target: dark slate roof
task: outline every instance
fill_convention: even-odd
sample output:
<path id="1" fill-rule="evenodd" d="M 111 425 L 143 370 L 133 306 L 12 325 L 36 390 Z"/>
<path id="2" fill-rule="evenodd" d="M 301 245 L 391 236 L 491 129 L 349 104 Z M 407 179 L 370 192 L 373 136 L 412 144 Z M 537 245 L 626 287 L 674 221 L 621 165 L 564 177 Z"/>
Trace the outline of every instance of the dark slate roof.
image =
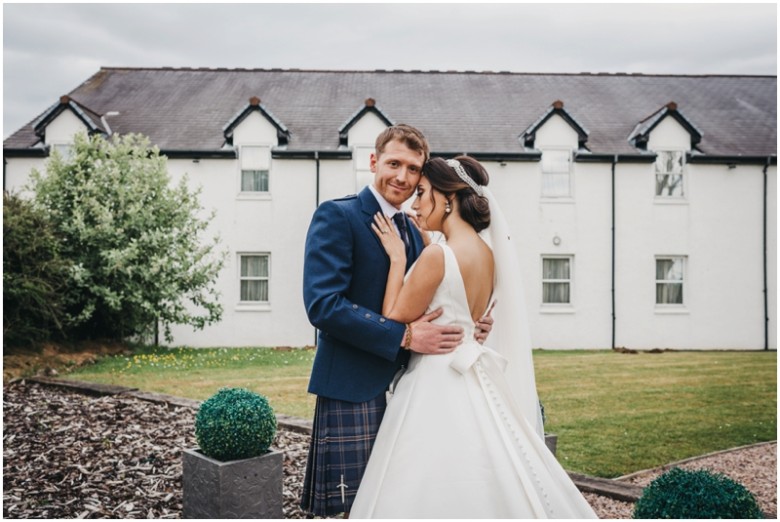
<path id="1" fill-rule="evenodd" d="M 104 68 L 67 95 L 70 99 L 100 115 L 113 111 L 121 113 L 108 119 L 112 130 L 119 133 L 138 132 L 148 135 L 163 151 L 205 151 L 222 149 L 226 142 L 224 130 L 255 96 L 262 101 L 263 108 L 277 120 L 277 127 L 289 130 L 288 150 L 339 150 L 339 131 L 371 97 L 388 120 L 416 125 L 428 138 L 434 152 L 519 153 L 526 151 L 520 136 L 544 115 L 556 99 L 565 102 L 566 111 L 588 132 L 586 146 L 593 154 L 636 154 L 641 152 L 628 141 L 637 126 L 673 101 L 702 135 L 697 147 L 703 154 L 723 156 L 776 156 L 777 76 L 692 76 L 613 74 L 548 74 L 468 72 L 260 70 L 226 69 Z M 3 149 L 27 149 L 39 142 L 30 123 L 5 140 Z"/>

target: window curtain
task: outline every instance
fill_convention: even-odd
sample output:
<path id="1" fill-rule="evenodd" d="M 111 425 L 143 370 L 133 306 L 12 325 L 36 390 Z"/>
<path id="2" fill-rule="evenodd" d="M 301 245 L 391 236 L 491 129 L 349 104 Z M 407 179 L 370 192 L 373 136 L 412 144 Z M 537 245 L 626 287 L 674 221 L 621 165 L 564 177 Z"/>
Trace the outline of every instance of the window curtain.
<path id="1" fill-rule="evenodd" d="M 241 256 L 241 278 L 240 301 L 268 301 L 268 256 Z"/>
<path id="2" fill-rule="evenodd" d="M 268 192 L 268 186 L 269 174 L 267 170 L 244 170 L 242 173 L 242 181 L 241 192 Z"/>
<path id="3" fill-rule="evenodd" d="M 683 304 L 683 260 L 680 258 L 676 259 L 656 259 L 656 304 Z"/>
<path id="4" fill-rule="evenodd" d="M 681 151 L 658 151 L 655 165 L 656 173 L 656 196 L 664 196 L 683 197 L 683 165 L 684 153 Z"/>
<path id="5" fill-rule="evenodd" d="M 570 303 L 570 259 L 543 259 L 543 303 Z"/>

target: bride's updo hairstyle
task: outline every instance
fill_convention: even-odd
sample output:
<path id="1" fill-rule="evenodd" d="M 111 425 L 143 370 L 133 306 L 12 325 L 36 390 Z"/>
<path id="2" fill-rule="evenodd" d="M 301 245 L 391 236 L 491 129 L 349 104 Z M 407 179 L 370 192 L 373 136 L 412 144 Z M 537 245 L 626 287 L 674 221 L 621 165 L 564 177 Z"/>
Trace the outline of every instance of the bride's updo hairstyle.
<path id="1" fill-rule="evenodd" d="M 423 167 L 422 173 L 429 181 L 434 189 L 443 194 L 450 202 L 453 198 L 457 198 L 460 216 L 478 232 L 488 227 L 490 223 L 490 210 L 487 198 L 481 196 L 466 182 L 461 179 L 455 169 L 442 158 L 431 158 Z M 468 176 L 479 186 L 487 186 L 489 182 L 488 173 L 478 161 L 468 156 L 459 156 L 454 159 L 459 162 Z M 431 200 L 435 208 L 435 201 L 431 193 Z M 444 220 L 450 215 L 446 213 Z"/>

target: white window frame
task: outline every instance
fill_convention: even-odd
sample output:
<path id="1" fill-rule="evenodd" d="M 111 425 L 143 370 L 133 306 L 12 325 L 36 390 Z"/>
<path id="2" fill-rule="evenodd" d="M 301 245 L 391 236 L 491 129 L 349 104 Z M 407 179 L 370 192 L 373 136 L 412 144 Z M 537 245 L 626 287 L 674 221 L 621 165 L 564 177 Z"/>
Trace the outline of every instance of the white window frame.
<path id="1" fill-rule="evenodd" d="M 686 156 L 687 150 L 681 149 L 668 148 L 653 151 L 659 156 L 653 164 L 653 190 L 654 198 L 656 203 L 683 203 L 687 202 L 687 196 L 688 192 L 687 179 L 688 178 Z M 681 178 L 680 185 L 681 195 L 672 195 L 658 194 L 658 177 L 664 175 L 679 175 Z M 681 165 L 679 174 L 659 170 L 659 164 L 658 160 L 662 154 L 667 154 L 669 153 L 679 153 L 681 157 Z"/>
<path id="2" fill-rule="evenodd" d="M 59 151 L 61 158 L 65 161 L 69 161 L 72 157 L 74 149 L 74 142 L 56 141 L 49 144 L 50 152 L 50 157 L 54 152 L 55 150 Z"/>
<path id="3" fill-rule="evenodd" d="M 686 284 L 688 279 L 688 260 L 687 256 L 681 255 L 657 255 L 654 259 L 653 273 L 654 275 L 654 282 L 653 293 L 656 312 L 661 313 L 683 313 L 687 312 L 687 303 L 689 299 L 688 293 L 690 285 Z M 682 296 L 681 303 L 658 303 L 658 285 L 665 285 L 676 284 L 681 285 Z M 658 262 L 661 261 L 680 261 L 681 265 L 682 279 L 678 280 L 672 279 L 658 279 L 657 275 L 658 271 Z"/>
<path id="4" fill-rule="evenodd" d="M 271 199 L 272 182 L 271 169 L 271 145 L 260 143 L 247 143 L 241 145 L 239 149 L 238 168 L 238 195 L 239 199 L 243 199 L 264 200 Z M 268 186 L 266 191 L 249 191 L 243 189 L 243 182 L 244 172 L 250 171 L 263 171 L 267 172 Z M 254 160 L 246 149 L 253 149 L 251 148 L 266 149 L 265 151 L 260 151 L 261 158 Z"/>
<path id="5" fill-rule="evenodd" d="M 544 313 L 574 313 L 574 304 L 575 300 L 574 289 L 574 255 L 562 254 L 542 254 L 540 258 L 541 302 L 541 311 Z M 563 303 L 545 302 L 544 292 L 545 284 L 554 284 L 556 283 L 565 283 L 569 285 L 569 302 Z M 545 279 L 544 264 L 545 260 L 567 260 L 569 264 L 569 275 L 568 279 Z"/>
<path id="6" fill-rule="evenodd" d="M 237 311 L 266 311 L 270 310 L 271 302 L 271 285 L 272 261 L 270 252 L 239 252 L 237 255 L 237 272 L 238 300 L 236 308 Z M 241 300 L 241 294 L 242 286 L 244 281 L 267 281 L 267 300 L 263 301 L 245 301 Z M 242 257 L 266 257 L 268 270 L 266 276 L 244 276 L 242 273 Z"/>
<path id="7" fill-rule="evenodd" d="M 569 148 L 559 147 L 557 148 L 554 147 L 542 149 L 542 157 L 540 161 L 540 169 L 541 173 L 540 184 L 541 198 L 546 201 L 551 202 L 571 202 L 574 198 L 574 171 L 573 150 Z M 545 175 L 563 175 L 564 171 L 545 170 L 546 163 L 545 158 L 545 154 L 555 154 L 557 153 L 568 153 L 568 172 L 564 173 L 568 175 L 568 194 L 563 195 L 551 194 L 545 193 Z"/>
<path id="8" fill-rule="evenodd" d="M 359 193 L 364 187 L 373 183 L 374 175 L 370 170 L 370 155 L 375 152 L 375 145 L 371 144 L 357 145 L 353 146 L 353 160 L 355 175 L 355 193 Z"/>

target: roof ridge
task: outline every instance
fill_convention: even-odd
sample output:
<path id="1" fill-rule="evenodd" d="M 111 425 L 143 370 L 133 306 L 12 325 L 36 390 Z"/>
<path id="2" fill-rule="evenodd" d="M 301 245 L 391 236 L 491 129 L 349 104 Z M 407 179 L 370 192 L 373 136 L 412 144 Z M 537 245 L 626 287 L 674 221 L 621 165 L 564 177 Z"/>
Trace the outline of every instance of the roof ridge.
<path id="1" fill-rule="evenodd" d="M 183 67 L 163 66 L 158 67 L 136 66 L 101 66 L 100 71 L 144 71 L 203 72 L 274 72 L 297 73 L 332 73 L 339 74 L 350 73 L 373 74 L 377 73 L 386 74 L 460 74 L 531 76 L 570 76 L 593 77 L 649 77 L 704 78 L 708 77 L 721 78 L 777 78 L 777 75 L 743 74 L 711 74 L 705 73 L 697 74 L 649 73 L 606 72 L 537 72 L 474 70 L 439 70 L 431 69 L 427 70 L 417 69 L 322 69 L 300 68 L 247 68 L 237 67 L 233 68 L 225 67 Z"/>

